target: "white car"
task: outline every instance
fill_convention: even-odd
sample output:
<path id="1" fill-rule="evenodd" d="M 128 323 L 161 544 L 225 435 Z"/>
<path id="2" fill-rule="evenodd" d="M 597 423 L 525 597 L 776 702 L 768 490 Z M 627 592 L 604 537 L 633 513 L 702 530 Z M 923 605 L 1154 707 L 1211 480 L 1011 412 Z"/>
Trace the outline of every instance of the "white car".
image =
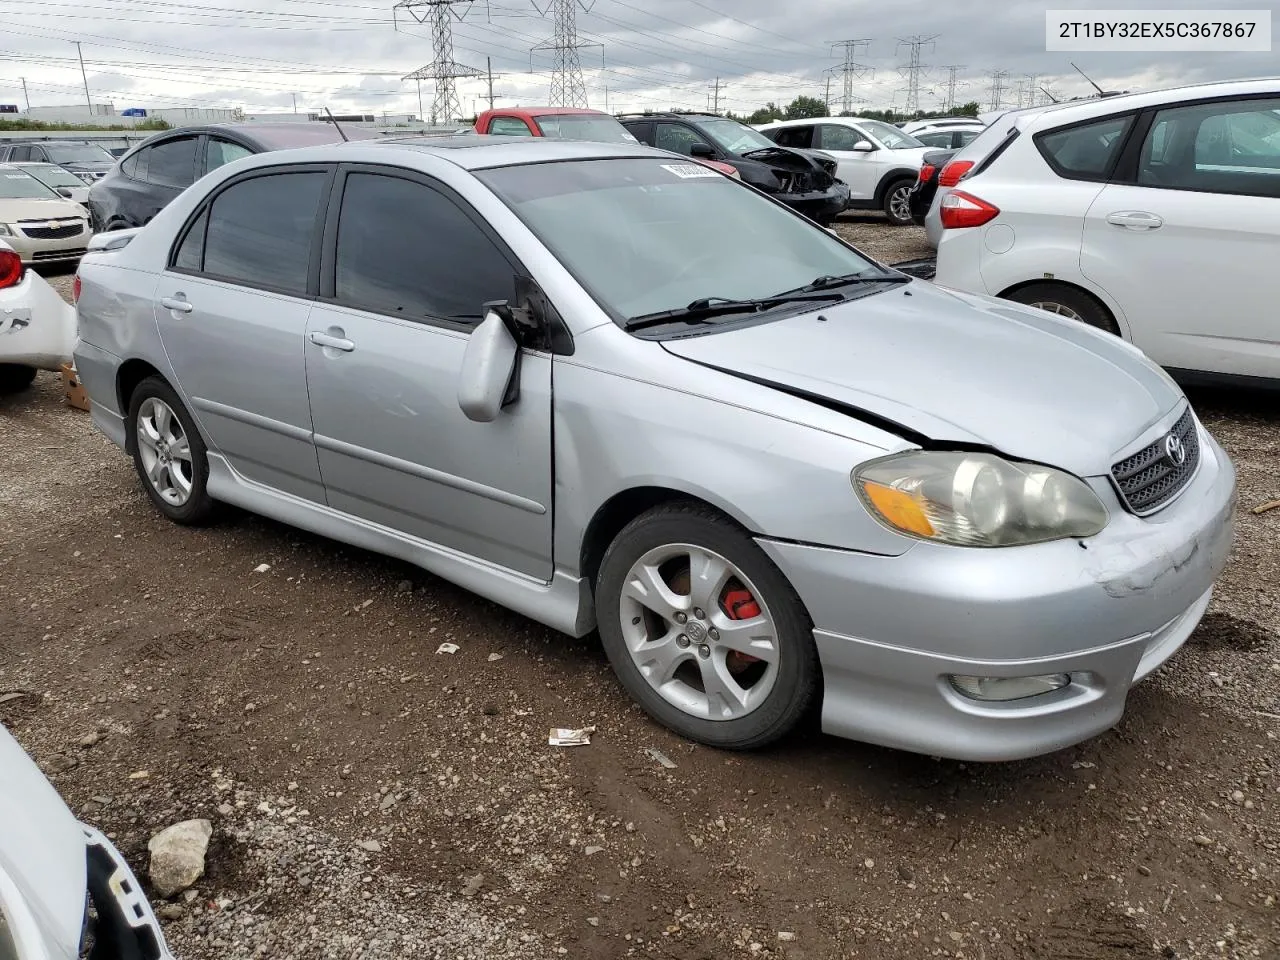
<path id="1" fill-rule="evenodd" d="M 114 845 L 99 831 L 81 824 L 10 734 L 0 725 L 0 960 L 71 960 L 82 955 L 140 960 L 173 960 L 159 924 L 137 878 Z"/>
<path id="2" fill-rule="evenodd" d="M 945 118 L 934 118 L 911 121 L 901 124 L 900 128 L 904 133 L 918 137 L 920 133 L 957 129 L 974 129 L 981 131 L 986 125 L 983 121 L 975 117 L 949 117 Z"/>
<path id="3" fill-rule="evenodd" d="M 28 263 L 76 260 L 85 253 L 91 233 L 88 210 L 80 204 L 68 199 L 33 175 L 13 164 L 0 164 L 0 237 Z"/>
<path id="4" fill-rule="evenodd" d="M 71 362 L 76 336 L 76 312 L 45 280 L 25 267 L 20 255 L 0 238 L 0 396 L 22 390 L 31 385 L 38 369 L 58 370 L 63 363 Z M 0 960 L 8 960 L 1 953 Z"/>
<path id="5" fill-rule="evenodd" d="M 1280 326 L 1275 313 L 1279 287 L 1274 272 L 1280 262 L 1280 78 L 1208 84 L 1062 105 L 1000 125 L 1000 142 L 941 200 L 937 284 L 1040 307 L 1122 336 L 1176 375 L 1280 382 Z"/>
<path id="6" fill-rule="evenodd" d="M 760 131 L 780 146 L 820 150 L 836 159 L 838 164 L 837 176 L 850 187 L 849 209 L 881 209 L 894 225 L 911 225 L 910 196 L 928 147 L 896 127 L 880 121 L 845 117 L 819 118 L 781 121 L 761 126 Z"/>

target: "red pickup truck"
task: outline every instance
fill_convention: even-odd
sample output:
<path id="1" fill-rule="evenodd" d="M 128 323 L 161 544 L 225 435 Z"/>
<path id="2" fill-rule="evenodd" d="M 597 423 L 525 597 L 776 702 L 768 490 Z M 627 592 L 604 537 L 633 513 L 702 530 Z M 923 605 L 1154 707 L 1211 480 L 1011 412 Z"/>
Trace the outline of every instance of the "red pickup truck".
<path id="1" fill-rule="evenodd" d="M 635 144 L 640 143 L 616 118 L 604 112 L 588 109 L 544 106 L 535 107 L 497 108 L 480 114 L 475 125 L 476 133 L 484 135 L 541 137 L 571 140 Z M 695 158 L 687 158 L 701 163 L 731 177 L 739 178 L 739 172 L 729 164 Z"/>

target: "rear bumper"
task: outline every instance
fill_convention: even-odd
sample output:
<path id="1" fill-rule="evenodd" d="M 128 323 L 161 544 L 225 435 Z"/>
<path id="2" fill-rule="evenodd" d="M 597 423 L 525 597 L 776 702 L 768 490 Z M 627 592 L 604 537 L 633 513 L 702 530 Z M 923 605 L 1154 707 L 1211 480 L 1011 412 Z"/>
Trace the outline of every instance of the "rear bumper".
<path id="1" fill-rule="evenodd" d="M 76 369 L 91 401 L 90 407 L 92 422 L 105 436 L 122 449 L 127 448 L 124 414 L 119 408 L 116 385 L 121 359 L 113 354 L 80 339 L 75 343 L 74 358 Z"/>
<path id="2" fill-rule="evenodd" d="M 97 923 L 94 931 L 95 949 L 94 956 L 102 955 L 117 960 L 173 960 L 159 923 L 136 877 L 120 853 L 102 833 L 90 827 L 84 827 L 87 853 L 87 877 L 88 893 L 97 914 Z"/>
<path id="3" fill-rule="evenodd" d="M 936 182 L 925 185 L 918 182 L 911 193 L 910 207 L 913 222 L 919 226 L 925 225 L 926 218 L 937 190 Z"/>
<path id="4" fill-rule="evenodd" d="M 9 363 L 51 370 L 55 370 L 70 360 L 76 334 L 76 313 L 44 279 L 29 271 L 17 285 L 0 290 L 0 363 Z"/>

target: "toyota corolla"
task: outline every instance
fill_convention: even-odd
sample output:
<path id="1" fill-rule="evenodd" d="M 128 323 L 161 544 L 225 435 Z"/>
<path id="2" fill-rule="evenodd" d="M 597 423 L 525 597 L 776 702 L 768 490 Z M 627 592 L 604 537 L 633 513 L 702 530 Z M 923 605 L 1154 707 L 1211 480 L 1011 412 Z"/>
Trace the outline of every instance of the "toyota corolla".
<path id="1" fill-rule="evenodd" d="M 598 634 L 623 686 L 656 720 L 699 742 L 740 750 L 776 741 L 820 704 L 823 728 L 833 734 L 943 756 L 999 761 L 1047 752 L 1098 734 L 1120 720 L 1130 688 L 1174 654 L 1202 617 L 1230 547 L 1235 481 L 1232 465 L 1174 383 L 1135 348 L 1099 332 L 1018 305 L 951 293 L 886 268 L 752 187 L 639 145 L 459 137 L 325 146 L 243 159 L 209 174 L 142 229 L 99 236 L 80 270 L 78 367 L 101 431 L 127 451 L 154 506 L 178 524 L 205 523 L 224 502 L 408 561 L 570 635 Z"/>

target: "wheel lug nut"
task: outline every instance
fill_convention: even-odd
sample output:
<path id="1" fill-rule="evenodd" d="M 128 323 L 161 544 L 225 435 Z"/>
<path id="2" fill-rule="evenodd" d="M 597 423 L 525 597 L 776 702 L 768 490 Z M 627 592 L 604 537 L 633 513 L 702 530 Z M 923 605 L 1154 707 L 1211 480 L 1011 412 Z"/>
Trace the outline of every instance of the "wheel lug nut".
<path id="1" fill-rule="evenodd" d="M 705 659 L 710 657 L 711 653 L 711 648 L 707 645 L 701 645 L 698 650 L 699 656 Z"/>
<path id="2" fill-rule="evenodd" d="M 699 608 L 694 608 L 693 612 L 696 619 L 704 619 L 705 616 L 704 611 Z"/>
<path id="3" fill-rule="evenodd" d="M 709 635 L 712 640 L 719 640 L 720 636 L 718 629 L 712 627 L 709 631 Z"/>
<path id="4" fill-rule="evenodd" d="M 686 635 L 682 634 L 676 638 L 677 645 L 682 648 L 686 648 L 690 646 L 690 640 Z"/>
<path id="5" fill-rule="evenodd" d="M 677 623 L 683 624 L 687 622 L 688 618 L 687 614 L 681 611 L 675 614 L 675 619 Z"/>

